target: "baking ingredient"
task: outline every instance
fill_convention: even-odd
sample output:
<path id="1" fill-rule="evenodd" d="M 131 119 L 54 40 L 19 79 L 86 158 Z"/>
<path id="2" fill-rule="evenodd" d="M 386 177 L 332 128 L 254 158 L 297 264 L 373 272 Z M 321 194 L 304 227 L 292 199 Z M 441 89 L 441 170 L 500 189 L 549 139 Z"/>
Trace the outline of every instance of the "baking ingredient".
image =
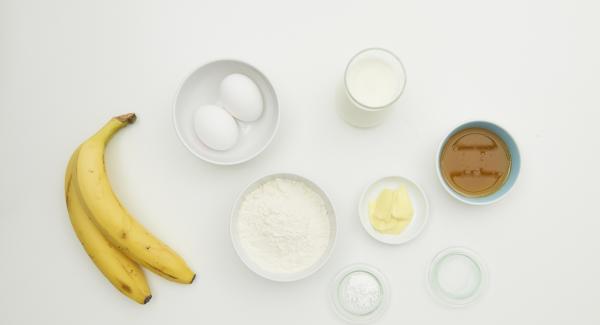
<path id="1" fill-rule="evenodd" d="M 317 263 L 326 251 L 329 245 L 331 233 L 328 211 L 324 199 L 302 181 L 285 178 L 276 178 L 262 184 L 247 194 L 240 206 L 237 227 L 241 246 L 249 258 L 265 271 L 276 273 L 293 273 L 303 271 Z"/>
<path id="2" fill-rule="evenodd" d="M 457 132 L 446 141 L 441 154 L 440 163 L 441 173 L 446 183 L 457 192 L 468 197 L 480 197 L 487 196 L 496 192 L 503 186 L 509 175 L 511 167 L 511 157 L 507 145 L 498 135 L 488 129 L 478 128 L 467 128 Z"/>
<path id="3" fill-rule="evenodd" d="M 381 233 L 396 235 L 401 233 L 412 221 L 414 212 L 408 191 L 403 184 L 398 189 L 394 190 L 390 189 L 385 189 L 381 191 L 376 200 L 369 202 L 369 219 L 374 229 Z"/>
<path id="4" fill-rule="evenodd" d="M 201 107 L 195 112 L 194 119 L 194 129 L 198 137 L 204 144 L 213 149 L 222 151 L 232 148 L 238 140 L 239 132 L 238 126 L 235 120 L 229 113 L 219 106 L 213 105 L 206 105 Z"/>
<path id="5" fill-rule="evenodd" d="M 363 105 L 372 108 L 381 108 L 391 104 L 401 94 L 404 87 L 404 71 L 401 65 L 392 54 L 378 50 L 369 50 L 359 54 L 352 60 L 347 69 L 346 76 L 346 85 L 349 93 L 354 100 Z"/>
<path id="6" fill-rule="evenodd" d="M 480 272 L 477 264 L 466 255 L 458 254 L 453 254 L 447 256 L 440 260 L 436 270 L 435 278 L 437 281 L 439 286 L 446 294 L 458 297 L 467 297 L 475 293 L 479 286 L 480 282 Z"/>
<path id="7" fill-rule="evenodd" d="M 382 297 L 383 295 L 381 285 L 377 279 L 370 273 L 362 271 L 356 271 L 347 275 L 340 284 L 338 291 L 340 303 L 346 311 L 355 315 L 365 315 L 370 313 L 377 309 L 381 303 Z"/>
<path id="8" fill-rule="evenodd" d="M 134 113 L 113 117 L 107 124 L 94 135 L 83 143 L 80 147 L 76 164 L 75 179 L 77 192 L 90 218 L 98 229 L 108 241 L 131 259 L 161 276 L 169 280 L 182 283 L 190 283 L 195 279 L 195 274 L 178 254 L 154 236 L 131 216 L 118 199 L 112 189 L 106 171 L 104 157 L 106 145 L 115 133 L 129 124 L 134 122 L 136 118 Z M 71 200 L 68 195 L 67 200 Z"/>
<path id="9" fill-rule="evenodd" d="M 91 220 L 82 201 L 77 193 L 76 174 L 75 166 L 79 152 L 79 148 L 73 154 L 68 164 L 65 177 L 65 192 L 67 208 L 72 225 L 78 238 L 88 255 L 103 274 L 113 285 L 114 287 L 133 300 L 141 304 L 147 303 L 152 297 L 143 271 L 137 264 L 109 242 L 96 227 Z"/>
<path id="10" fill-rule="evenodd" d="M 259 89 L 254 81 L 245 75 L 237 73 L 233 73 L 224 78 L 220 85 L 220 100 L 226 110 L 237 119 L 246 122 L 253 122 L 260 118 L 263 112 L 263 98 Z"/>

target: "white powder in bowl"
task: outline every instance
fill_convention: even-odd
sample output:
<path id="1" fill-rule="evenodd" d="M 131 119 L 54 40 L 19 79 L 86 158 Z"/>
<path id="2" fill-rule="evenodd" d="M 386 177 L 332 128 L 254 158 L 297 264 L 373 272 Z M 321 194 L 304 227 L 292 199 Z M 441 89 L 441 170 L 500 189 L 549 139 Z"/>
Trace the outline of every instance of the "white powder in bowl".
<path id="1" fill-rule="evenodd" d="M 323 198 L 303 182 L 284 178 L 276 178 L 261 185 L 246 195 L 240 207 L 237 227 L 241 246 L 251 260 L 266 271 L 276 273 L 294 273 L 305 270 L 319 261 L 328 248 L 331 233 L 328 212 Z"/>
<path id="2" fill-rule="evenodd" d="M 357 271 L 349 274 L 344 278 L 339 287 L 340 302 L 345 310 L 355 315 L 359 315 L 360 316 L 369 314 L 378 308 L 381 302 L 382 296 L 382 289 L 380 283 L 372 274 L 361 271 Z"/>

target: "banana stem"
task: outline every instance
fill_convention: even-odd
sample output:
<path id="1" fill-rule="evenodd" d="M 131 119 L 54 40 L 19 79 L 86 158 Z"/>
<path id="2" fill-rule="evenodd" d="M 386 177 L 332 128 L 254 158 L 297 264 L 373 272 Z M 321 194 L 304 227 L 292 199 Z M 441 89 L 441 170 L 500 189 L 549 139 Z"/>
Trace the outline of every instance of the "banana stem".
<path id="1" fill-rule="evenodd" d="M 126 126 L 135 122 L 137 117 L 136 117 L 135 113 L 128 113 L 111 118 L 102 129 L 99 130 L 90 140 L 96 139 L 100 139 L 100 145 L 104 146 L 112 137 L 117 131 Z M 92 142 L 97 142 L 96 140 Z"/>
<path id="2" fill-rule="evenodd" d="M 135 122 L 137 118 L 136 114 L 134 113 L 129 113 L 121 115 L 120 115 L 113 118 L 119 121 L 124 123 L 131 124 Z"/>

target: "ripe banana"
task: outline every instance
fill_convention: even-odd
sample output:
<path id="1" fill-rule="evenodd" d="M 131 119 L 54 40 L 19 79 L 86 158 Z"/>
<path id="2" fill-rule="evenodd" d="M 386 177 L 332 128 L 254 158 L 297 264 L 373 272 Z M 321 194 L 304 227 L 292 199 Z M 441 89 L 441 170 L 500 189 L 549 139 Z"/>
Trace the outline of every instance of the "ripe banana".
<path id="1" fill-rule="evenodd" d="M 87 253 L 95 264 L 110 282 L 121 292 L 135 301 L 141 304 L 146 304 L 152 297 L 143 272 L 139 266 L 106 240 L 90 219 L 77 193 L 77 187 L 75 167 L 79 150 L 78 148 L 73 154 L 68 164 L 65 179 L 65 190 L 66 202 L 71 222 L 76 234 Z"/>
<path id="2" fill-rule="evenodd" d="M 104 156 L 106 146 L 108 142 L 117 131 L 129 124 L 134 122 L 136 118 L 135 114 L 131 113 L 113 118 L 99 131 L 81 145 L 76 168 L 76 174 L 80 196 L 86 207 L 93 222 L 107 239 L 129 257 L 157 274 L 175 282 L 184 283 L 190 283 L 195 279 L 195 274 L 180 256 L 169 247 L 151 234 L 129 214 L 127 210 L 122 206 L 112 189 L 105 171 Z"/>

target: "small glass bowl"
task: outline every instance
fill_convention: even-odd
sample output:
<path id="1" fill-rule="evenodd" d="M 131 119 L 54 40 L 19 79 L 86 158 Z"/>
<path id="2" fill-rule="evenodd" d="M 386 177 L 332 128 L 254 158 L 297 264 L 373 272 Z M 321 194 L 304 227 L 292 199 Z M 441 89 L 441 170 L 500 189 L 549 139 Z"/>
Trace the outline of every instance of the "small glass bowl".
<path id="1" fill-rule="evenodd" d="M 437 254 L 431 263 L 427 276 L 430 293 L 440 302 L 453 307 L 461 307 L 469 305 L 478 300 L 482 295 L 487 287 L 489 277 L 487 269 L 485 265 L 477 254 L 467 248 L 459 247 L 453 247 L 444 250 Z"/>
<path id="2" fill-rule="evenodd" d="M 373 322 L 380 318 L 388 310 L 390 299 L 390 288 L 386 278 L 378 269 L 366 264 L 353 264 L 341 270 L 334 278 L 332 283 L 331 294 L 334 309 L 340 318 L 350 323 L 357 324 L 365 324 Z M 374 307 L 367 309 L 360 310 L 348 305 L 347 301 L 342 297 L 344 287 L 347 285 L 351 275 L 367 275 L 372 277 L 379 284 L 380 294 Z"/>

